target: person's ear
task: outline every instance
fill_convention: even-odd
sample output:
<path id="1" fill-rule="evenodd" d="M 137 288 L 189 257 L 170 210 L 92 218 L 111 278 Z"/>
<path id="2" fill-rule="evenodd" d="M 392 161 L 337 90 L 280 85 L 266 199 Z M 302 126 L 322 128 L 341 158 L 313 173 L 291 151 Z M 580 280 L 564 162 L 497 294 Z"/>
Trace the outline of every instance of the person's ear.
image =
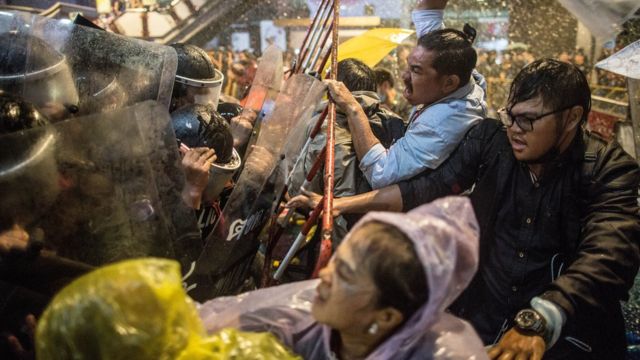
<path id="1" fill-rule="evenodd" d="M 393 331 L 404 321 L 404 317 L 402 313 L 398 310 L 392 307 L 386 307 L 377 311 L 375 318 L 375 322 L 381 331 L 381 333 L 389 333 Z"/>
<path id="2" fill-rule="evenodd" d="M 459 76 L 455 75 L 447 75 L 444 81 L 442 90 L 447 95 L 457 90 L 460 84 L 460 80 Z"/>
<path id="3" fill-rule="evenodd" d="M 567 117 L 567 122 L 565 128 L 566 131 L 570 131 L 572 130 L 581 123 L 582 117 L 584 113 L 584 111 L 583 107 L 577 105 L 569 109 L 569 113 Z"/>

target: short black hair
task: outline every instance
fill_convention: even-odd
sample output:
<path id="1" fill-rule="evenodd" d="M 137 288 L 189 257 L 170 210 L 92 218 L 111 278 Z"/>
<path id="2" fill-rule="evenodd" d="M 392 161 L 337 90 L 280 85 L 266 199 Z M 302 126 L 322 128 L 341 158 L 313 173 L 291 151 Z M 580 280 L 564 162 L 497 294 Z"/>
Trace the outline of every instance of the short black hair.
<path id="1" fill-rule="evenodd" d="M 375 92 L 377 88 L 375 79 L 375 75 L 372 69 L 363 62 L 354 58 L 348 58 L 340 61 L 338 64 L 338 69 L 337 80 L 343 82 L 350 92 L 356 91 L 370 91 Z"/>
<path id="2" fill-rule="evenodd" d="M 359 230 L 368 230 L 367 236 L 354 238 L 354 248 L 359 257 L 363 259 L 364 265 L 369 271 L 378 291 L 377 308 L 390 307 L 395 308 L 403 314 L 404 321 L 408 320 L 419 308 L 427 302 L 429 295 L 428 285 L 425 271 L 412 242 L 405 234 L 393 225 L 377 221 L 372 221 L 363 225 Z"/>
<path id="3" fill-rule="evenodd" d="M 471 74 L 476 65 L 477 59 L 477 54 L 472 45 L 472 41 L 464 32 L 453 29 L 443 29 L 431 32 L 419 38 L 418 45 L 427 50 L 435 52 L 435 57 L 432 66 L 440 75 L 457 75 L 460 79 L 460 87 L 466 85 L 471 77 Z"/>
<path id="4" fill-rule="evenodd" d="M 376 80 L 376 84 L 379 85 L 385 82 L 385 81 L 389 83 L 392 88 L 395 84 L 394 77 L 390 70 L 383 68 L 375 68 L 374 71 Z"/>
<path id="5" fill-rule="evenodd" d="M 557 110 L 574 106 L 579 106 L 583 107 L 582 123 L 586 121 L 591 108 L 591 92 L 586 78 L 583 72 L 573 64 L 549 58 L 544 58 L 535 61 L 523 68 L 516 76 L 511 85 L 507 106 L 509 109 L 516 104 L 536 97 L 541 96 L 544 105 L 551 110 Z"/>

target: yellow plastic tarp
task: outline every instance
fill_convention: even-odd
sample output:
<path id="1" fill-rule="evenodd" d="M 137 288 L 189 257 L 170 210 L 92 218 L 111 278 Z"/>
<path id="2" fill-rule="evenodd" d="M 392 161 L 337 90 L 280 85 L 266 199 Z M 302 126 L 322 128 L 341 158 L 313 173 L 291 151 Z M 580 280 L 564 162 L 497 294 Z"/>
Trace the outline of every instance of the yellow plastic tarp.
<path id="1" fill-rule="evenodd" d="M 38 360 L 69 359 L 88 359 L 185 360 L 251 359 L 255 360 L 298 359 L 280 344 L 274 336 L 268 333 L 245 333 L 228 328 L 209 337 L 205 331 L 192 300 L 187 296 L 182 286 L 179 264 L 171 260 L 149 258 L 147 259 L 129 260 L 100 268 L 74 281 L 57 294 L 39 321 L 36 336 L 36 355 Z"/>

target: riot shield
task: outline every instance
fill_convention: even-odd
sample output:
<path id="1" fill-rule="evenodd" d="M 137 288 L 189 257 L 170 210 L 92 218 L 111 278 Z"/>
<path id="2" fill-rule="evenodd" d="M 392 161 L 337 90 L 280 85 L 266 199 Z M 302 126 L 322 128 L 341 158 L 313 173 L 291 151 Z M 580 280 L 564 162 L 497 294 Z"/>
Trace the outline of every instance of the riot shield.
<path id="1" fill-rule="evenodd" d="M 254 131 L 248 135 L 236 128 L 232 128 L 234 139 L 243 139 L 249 135 L 249 139 L 238 150 L 243 159 L 248 148 L 255 144 L 261 125 L 262 121 L 271 111 L 278 93 L 281 89 L 283 78 L 283 64 L 282 51 L 273 45 L 267 48 L 259 60 L 255 76 L 252 82 L 251 87 L 244 103 L 244 108 L 241 116 L 252 118 L 255 113 L 254 127 Z"/>
<path id="2" fill-rule="evenodd" d="M 190 295 L 198 300 L 204 300 L 215 296 L 232 293 L 243 280 L 243 275 L 251 264 L 245 260 L 253 258 L 259 246 L 258 233 L 270 216 L 271 208 L 276 197 L 275 188 L 278 184 L 267 181 L 279 162 L 286 143 L 291 140 L 291 133 L 303 115 L 308 114 L 320 102 L 324 87 L 318 80 L 306 75 L 295 75 L 287 80 L 284 87 L 278 96 L 272 113 L 264 119 L 256 145 L 246 159 L 244 169 L 232 193 L 214 230 L 206 240 L 205 248 L 195 267 L 195 272 L 187 281 L 192 284 L 196 284 Z M 311 96 L 315 93 L 315 101 Z"/>
<path id="3" fill-rule="evenodd" d="M 292 130 L 290 138 L 285 147 L 283 163 L 284 165 L 284 170 L 288 175 L 293 169 L 295 164 L 309 137 L 312 128 L 315 124 L 314 114 L 323 111 L 318 106 L 322 97 L 326 91 L 326 87 L 322 82 L 317 82 L 306 95 L 303 101 L 305 112 L 301 114 L 300 120 L 294 129 Z"/>
<path id="4" fill-rule="evenodd" d="M 127 258 L 150 256 L 173 258 L 179 260 L 186 269 L 202 250 L 202 243 L 193 212 L 183 204 L 180 194 L 184 184 L 184 177 L 169 115 L 162 105 L 150 101 L 112 112 L 77 118 L 0 137 L 3 148 L 0 158 L 0 219 L 1 232 L 17 225 L 27 230 L 31 237 L 43 240 L 45 248 L 62 257 L 92 265 L 100 265 Z"/>
<path id="5" fill-rule="evenodd" d="M 96 29 L 74 24 L 68 21 L 44 18 L 36 15 L 19 12 L 0 12 L 0 44 L 3 50 L 0 56 L 0 90 L 18 95 L 32 103 L 54 122 L 74 116 L 105 112 L 131 105 L 147 100 L 154 100 L 169 106 L 177 65 L 177 57 L 174 50 L 166 46 L 124 37 Z"/>

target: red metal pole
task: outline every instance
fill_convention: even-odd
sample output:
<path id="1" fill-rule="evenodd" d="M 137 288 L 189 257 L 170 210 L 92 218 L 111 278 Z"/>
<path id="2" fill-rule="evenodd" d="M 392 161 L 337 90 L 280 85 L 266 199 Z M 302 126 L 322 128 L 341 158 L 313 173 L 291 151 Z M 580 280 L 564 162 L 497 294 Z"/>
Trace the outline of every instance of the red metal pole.
<path id="1" fill-rule="evenodd" d="M 303 57 L 301 64 L 302 68 L 298 70 L 304 70 L 308 68 L 312 68 L 311 63 L 317 50 L 321 51 L 324 47 L 330 34 L 332 33 L 331 28 L 331 24 L 329 24 L 329 21 L 333 12 L 333 8 L 330 8 L 326 18 L 324 20 L 322 27 L 319 27 L 320 31 L 311 38 L 311 44 L 309 47 L 309 51 L 304 54 L 308 56 Z M 324 36 L 322 35 L 324 30 Z M 320 44 L 320 46 L 317 45 Z"/>
<path id="2" fill-rule="evenodd" d="M 314 69 L 319 57 L 324 49 L 328 39 L 332 32 L 328 30 L 321 42 L 321 45 L 318 50 L 315 54 L 316 55 L 312 54 L 310 56 L 312 59 L 308 65 L 309 68 Z M 328 51 L 328 53 L 331 53 L 331 45 Z"/>
<path id="3" fill-rule="evenodd" d="M 329 119 L 327 127 L 327 138 L 324 181 L 325 185 L 324 194 L 324 205 L 322 227 L 322 234 L 320 254 L 312 277 L 317 277 L 319 272 L 328 262 L 330 258 L 332 249 L 331 240 L 333 228 L 333 216 L 332 212 L 333 206 L 334 175 L 335 151 L 335 134 L 334 127 L 336 119 L 336 110 L 335 103 L 330 102 L 329 109 Z M 332 61 L 331 66 L 331 79 L 335 80 L 337 78 L 338 64 L 338 46 L 339 12 L 340 0 L 334 0 L 334 11 L 331 57 Z"/>
<path id="4" fill-rule="evenodd" d="M 309 136 L 310 139 L 314 139 L 317 135 L 321 129 L 321 127 L 328 114 L 329 109 L 328 105 L 322 112 L 320 117 L 316 123 Z"/>
<path id="5" fill-rule="evenodd" d="M 327 2 L 321 4 L 316 15 L 317 21 L 314 17 L 314 26 L 309 28 L 305 38 L 304 47 L 300 47 L 300 51 L 295 68 L 295 73 L 299 73 L 303 66 L 302 66 L 310 50 L 313 51 L 317 45 L 318 35 L 321 34 L 328 20 L 331 16 L 332 10 L 331 4 L 333 0 L 327 0 Z"/>
<path id="6" fill-rule="evenodd" d="M 331 53 L 331 49 L 329 49 L 326 53 L 323 59 L 318 68 L 316 68 L 316 70 L 322 77 L 322 72 L 324 69 L 332 52 Z"/>
<path id="7" fill-rule="evenodd" d="M 300 67 L 300 63 L 302 58 L 303 51 L 307 45 L 307 42 L 309 38 L 310 34 L 316 26 L 319 17 L 324 8 L 332 0 L 327 0 L 326 2 L 324 1 L 319 5 L 318 10 L 315 15 L 307 30 L 306 34 L 301 46 L 296 63 L 296 69 Z"/>

